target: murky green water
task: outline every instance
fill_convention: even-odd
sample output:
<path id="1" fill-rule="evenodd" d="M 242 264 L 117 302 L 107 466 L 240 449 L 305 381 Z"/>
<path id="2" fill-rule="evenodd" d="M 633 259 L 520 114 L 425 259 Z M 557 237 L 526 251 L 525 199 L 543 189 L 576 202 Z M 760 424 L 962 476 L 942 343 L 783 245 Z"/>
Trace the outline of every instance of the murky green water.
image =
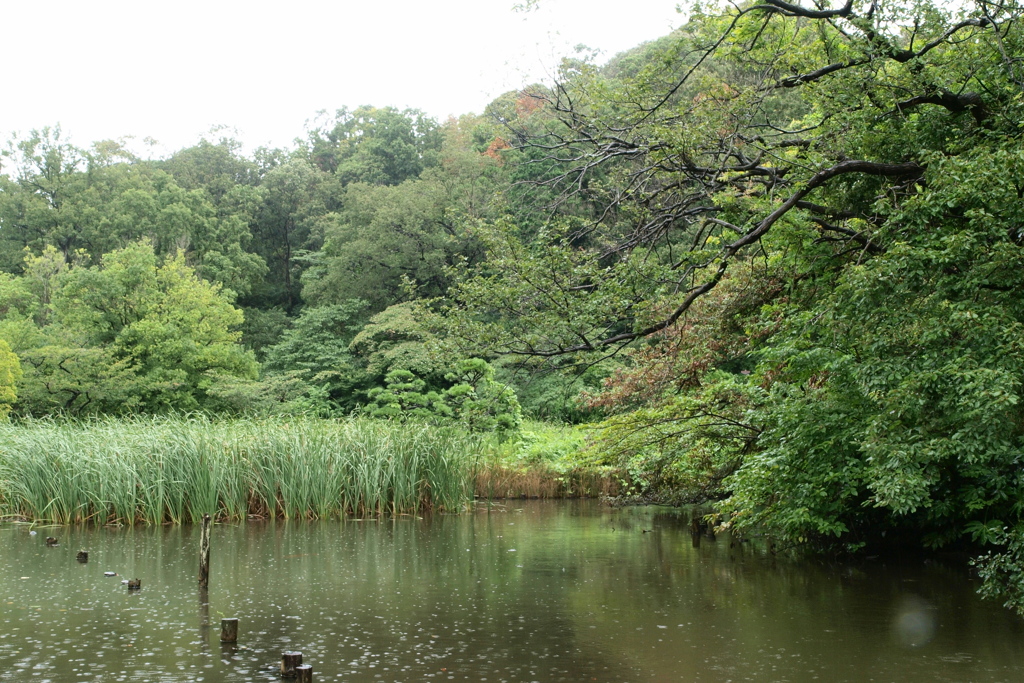
<path id="1" fill-rule="evenodd" d="M 190 528 L 40 529 L 34 537 L 21 525 L 0 525 L 0 681 L 272 681 L 283 650 L 299 650 L 319 681 L 577 681 L 970 682 L 1024 681 L 1024 622 L 994 605 L 979 601 L 965 572 L 934 565 L 825 567 L 772 562 L 746 547 L 732 548 L 724 537 L 694 549 L 684 523 L 651 509 L 612 510 L 591 502 L 526 502 L 475 514 L 342 523 L 258 523 L 214 527 L 211 586 L 205 597 L 196 588 L 198 530 Z M 240 618 L 239 646 L 220 645 L 220 618 Z M 120 580 L 141 577 L 143 590 L 130 593 Z M 91 552 L 88 565 L 74 561 L 80 547 Z M 60 538 L 59 548 L 44 547 L 47 534 Z"/>

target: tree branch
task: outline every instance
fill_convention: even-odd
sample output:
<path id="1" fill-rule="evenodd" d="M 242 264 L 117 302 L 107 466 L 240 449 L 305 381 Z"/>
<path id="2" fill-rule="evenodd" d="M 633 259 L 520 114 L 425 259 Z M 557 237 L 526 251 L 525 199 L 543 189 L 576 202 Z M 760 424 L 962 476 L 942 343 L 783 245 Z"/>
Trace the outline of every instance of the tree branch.
<path id="1" fill-rule="evenodd" d="M 688 310 L 698 298 L 715 288 L 727 271 L 732 259 L 745 247 L 761 239 L 781 218 L 798 205 L 807 194 L 838 176 L 853 173 L 890 177 L 919 176 L 925 168 L 915 162 L 891 164 L 857 160 L 849 160 L 819 171 L 809 179 L 805 186 L 798 190 L 754 227 L 738 239 L 723 247 L 718 257 L 718 266 L 710 278 L 699 286 L 692 288 L 680 304 L 664 319 L 637 331 L 620 333 L 594 342 L 548 351 L 533 350 L 531 355 L 547 357 L 577 352 L 594 351 L 611 345 L 622 344 L 660 332 L 673 324 Z M 710 266 L 712 261 L 701 267 Z"/>

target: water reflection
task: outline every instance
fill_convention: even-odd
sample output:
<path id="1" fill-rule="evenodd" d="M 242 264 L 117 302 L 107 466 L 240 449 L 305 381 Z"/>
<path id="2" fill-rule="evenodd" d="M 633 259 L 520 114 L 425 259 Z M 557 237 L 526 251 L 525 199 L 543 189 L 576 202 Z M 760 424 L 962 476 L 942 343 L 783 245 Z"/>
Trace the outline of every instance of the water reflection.
<path id="1" fill-rule="evenodd" d="M 281 652 L 297 649 L 321 681 L 710 681 L 1016 681 L 1024 678 L 1024 630 L 1016 617 L 977 599 L 965 573 L 936 565 L 833 567 L 775 562 L 722 536 L 693 547 L 688 518 L 651 509 L 611 509 L 579 501 L 495 506 L 470 515 L 320 523 L 257 523 L 215 526 L 209 591 L 197 589 L 198 528 L 57 528 L 33 536 L 21 525 L 0 525 L 0 681 L 275 681 Z M 221 618 L 240 618 L 238 645 L 219 644 Z M 129 592 L 120 578 L 142 578 L 142 590 Z M 79 548 L 90 551 L 87 565 L 74 561 Z M 59 537 L 59 547 L 45 548 L 46 535 Z"/>

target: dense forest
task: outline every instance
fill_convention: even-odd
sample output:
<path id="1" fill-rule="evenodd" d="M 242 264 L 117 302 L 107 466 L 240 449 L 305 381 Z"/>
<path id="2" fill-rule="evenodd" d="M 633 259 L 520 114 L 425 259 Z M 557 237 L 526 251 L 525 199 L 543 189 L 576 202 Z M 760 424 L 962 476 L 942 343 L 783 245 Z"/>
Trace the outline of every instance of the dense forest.
<path id="1" fill-rule="evenodd" d="M 111 140 L 80 148 L 67 143 L 58 127 L 42 128 L 10 142 L 0 179 L 0 400 L 13 418 L 201 411 L 213 415 L 348 415 L 454 422 L 474 431 L 515 434 L 524 418 L 588 425 L 586 446 L 572 455 L 581 463 L 615 466 L 632 494 L 648 500 L 714 504 L 721 523 L 741 533 L 766 533 L 777 547 L 853 552 L 888 547 L 972 549 L 990 595 L 1024 606 L 1024 41 L 1019 4 L 982 0 L 958 5 L 900 0 L 797 3 L 765 0 L 695 6 L 680 30 L 599 64 L 583 56 L 563 60 L 556 83 L 506 93 L 479 114 L 438 122 L 418 111 L 364 106 L 322 118 L 294 147 L 244 154 L 232 139 L 208 139 L 163 159 L 142 161 Z"/>

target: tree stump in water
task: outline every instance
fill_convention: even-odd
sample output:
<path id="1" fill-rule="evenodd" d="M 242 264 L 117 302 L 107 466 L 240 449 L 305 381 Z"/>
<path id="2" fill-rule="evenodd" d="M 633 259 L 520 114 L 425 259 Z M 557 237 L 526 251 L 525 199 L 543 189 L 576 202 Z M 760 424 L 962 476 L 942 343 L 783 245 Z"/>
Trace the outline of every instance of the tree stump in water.
<path id="1" fill-rule="evenodd" d="M 202 589 L 208 587 L 210 552 L 210 514 L 204 514 L 202 521 L 200 545 L 200 556 L 199 585 Z"/>
<path id="2" fill-rule="evenodd" d="M 221 621 L 222 629 L 220 639 L 222 643 L 233 643 L 237 642 L 238 628 L 238 618 L 226 618 Z"/>
<path id="3" fill-rule="evenodd" d="M 312 683 L 313 679 L 312 674 L 312 667 L 309 665 L 300 665 L 295 668 L 298 683 Z"/>
<path id="4" fill-rule="evenodd" d="M 301 652 L 285 652 L 282 654 L 281 669 L 281 677 L 294 678 L 298 675 L 296 670 L 302 663 L 302 656 Z"/>

